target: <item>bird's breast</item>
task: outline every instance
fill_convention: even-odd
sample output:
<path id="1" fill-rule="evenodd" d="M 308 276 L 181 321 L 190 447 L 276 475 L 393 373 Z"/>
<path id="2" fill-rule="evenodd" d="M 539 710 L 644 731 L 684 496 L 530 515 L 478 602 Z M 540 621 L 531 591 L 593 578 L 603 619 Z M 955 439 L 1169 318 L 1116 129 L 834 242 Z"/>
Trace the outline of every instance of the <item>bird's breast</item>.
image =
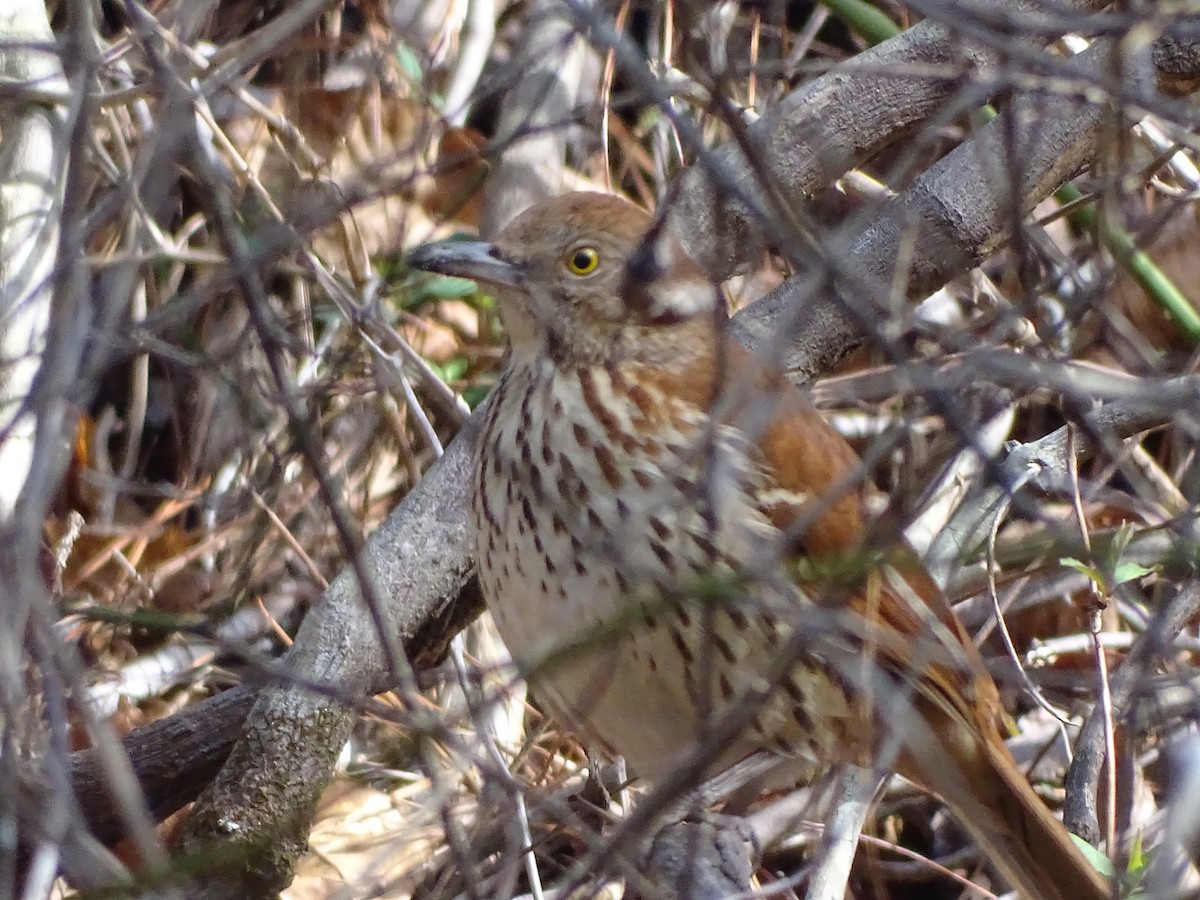
<path id="1" fill-rule="evenodd" d="M 751 532 L 773 529 L 748 503 L 747 483 L 755 474 L 735 434 L 712 431 L 704 410 L 678 402 L 651 387 L 635 385 L 618 369 L 601 368 L 567 372 L 546 365 L 510 369 L 499 388 L 479 445 L 474 507 L 480 569 L 499 617 L 538 621 L 540 629 L 501 625 L 516 655 L 541 655 L 577 632 L 612 624 L 636 595 L 677 589 L 681 579 L 707 573 L 747 543 Z"/>
<path id="2" fill-rule="evenodd" d="M 793 590 L 756 589 L 750 616 L 738 565 L 779 535 L 756 501 L 764 477 L 740 432 L 711 423 L 706 411 L 610 368 L 564 372 L 548 364 L 510 368 L 496 391 L 480 438 L 474 488 L 473 516 L 480 583 L 499 629 L 515 659 L 558 718 L 624 756 L 642 775 L 659 772 L 696 740 L 713 714 L 749 688 L 786 638 L 788 612 L 796 608 Z M 796 689 L 763 706 L 752 743 L 737 742 L 728 752 L 731 760 L 764 742 L 763 735 L 796 728 Z M 806 698 L 838 715 L 845 701 L 836 687 L 821 679 Z"/>

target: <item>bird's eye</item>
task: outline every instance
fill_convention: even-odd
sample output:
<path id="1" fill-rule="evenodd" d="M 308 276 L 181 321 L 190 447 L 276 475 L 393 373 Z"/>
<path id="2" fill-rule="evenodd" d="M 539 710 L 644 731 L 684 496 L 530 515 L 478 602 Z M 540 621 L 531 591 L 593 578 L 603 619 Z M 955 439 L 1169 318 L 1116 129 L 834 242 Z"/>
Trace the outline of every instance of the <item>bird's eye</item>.
<path id="1" fill-rule="evenodd" d="M 593 272 L 599 264 L 599 257 L 597 251 L 591 247 L 581 247 L 571 252 L 567 257 L 565 263 L 569 271 L 578 276 L 584 276 Z"/>

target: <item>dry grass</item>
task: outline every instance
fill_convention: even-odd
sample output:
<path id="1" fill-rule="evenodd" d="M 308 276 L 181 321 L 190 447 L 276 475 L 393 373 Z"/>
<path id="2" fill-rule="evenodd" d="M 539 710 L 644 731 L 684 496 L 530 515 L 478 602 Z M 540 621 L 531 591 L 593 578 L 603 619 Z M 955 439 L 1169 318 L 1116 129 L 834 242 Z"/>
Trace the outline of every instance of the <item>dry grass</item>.
<path id="1" fill-rule="evenodd" d="M 479 225 L 485 135 L 442 120 L 437 108 L 461 61 L 463 4 L 429 4 L 409 23 L 390 21 L 382 3 L 341 4 L 261 51 L 254 41 L 275 13 L 270 4 L 226 0 L 203 22 L 189 24 L 185 4 L 155 3 L 139 24 L 122 4 L 106 3 L 94 34 L 99 59 L 78 187 L 95 315 L 80 392 L 76 452 L 45 529 L 63 639 L 78 649 L 120 732 L 171 713 L 274 655 L 355 546 L 413 485 L 493 381 L 503 342 L 493 308 L 469 285 L 407 271 L 401 254 L 416 243 Z M 383 715 L 364 718 L 317 812 L 310 850 L 285 898 L 453 896 L 464 890 L 461 860 L 446 835 L 452 818 L 493 897 L 529 890 L 511 798 L 525 795 L 543 880 L 583 854 L 599 813 L 545 800 L 582 781 L 586 762 L 577 744 L 540 723 L 520 694 L 494 706 L 497 748 L 521 787 L 505 779 L 462 706 L 447 664 L 428 696 L 451 724 L 434 773 L 420 770 L 409 737 Z M 1191 373 L 1193 345 L 1086 233 L 1057 217 L 926 305 L 895 334 L 915 372 L 938 372 L 980 417 L 1003 407 L 1008 417 L 982 439 L 1034 441 L 1078 413 L 1081 404 L 1154 388 L 1155 377 Z M 1182 581 L 1194 557 L 1183 542 L 1196 498 L 1194 426 L 1184 421 L 1121 444 L 1119 457 L 1104 455 L 1006 521 L 995 536 L 996 580 L 1010 638 L 1049 704 L 1075 715 L 1096 699 L 1097 665 L 1083 612 L 1099 600 L 1107 666 L 1114 670 L 1151 614 Z M 865 350 L 814 388 L 819 402 L 862 450 L 877 453 L 877 479 L 904 511 L 917 508 L 921 488 L 960 450 L 960 437 L 899 367 Z M 581 109 L 569 163 L 573 183 L 613 187 L 651 203 L 683 164 L 673 132 L 651 105 L 601 74 L 602 91 Z M 778 16 L 772 3 L 728 7 L 728 55 L 743 65 L 720 85 L 727 100 L 751 113 L 773 105 L 791 86 L 859 51 L 859 42 L 836 21 Z M 1164 154 L 1142 137 L 1129 137 L 1117 210 L 1183 291 L 1196 292 L 1194 150 Z M 870 831 L 987 881 L 930 802 L 897 785 L 882 801 Z M 1137 831 L 1162 798 L 1163 744 L 1193 713 L 1185 704 L 1128 737 L 1138 801 L 1121 800 Z M 875 845 L 866 850 L 856 882 L 861 897 L 890 882 L 896 896 L 952 896 L 949 883 Z M 969 131 L 958 119 L 863 166 L 894 189 Z M 964 570 L 953 587 L 990 656 L 1004 657 L 980 567 Z M 766 256 L 729 286 L 735 305 L 745 305 L 786 276 L 783 259 Z M 482 84 L 503 90 L 502 65 L 520 36 L 525 8 L 504 15 Z M 692 39 L 636 6 L 633 32 L 657 56 Z M 1190 622 L 1148 685 L 1165 684 L 1194 666 L 1195 626 Z M 822 217 L 841 220 L 870 203 L 857 180 L 815 201 Z M 1022 729 L 1052 745 L 1057 732 L 1014 684 L 1008 695 Z M 230 253 L 231 222 L 263 288 L 257 300 L 244 295 Z M 763 882 L 794 872 L 804 856 L 788 845 L 767 859 Z M 691 45 L 670 59 L 697 86 L 710 74 Z M 715 145 L 732 134 L 721 117 L 686 100 Z M 486 131 L 498 99 L 480 95 L 469 122 Z M 1039 763 L 1048 796 L 1059 797 L 1063 763 Z M 1052 365 L 1057 383 L 1013 370 L 1022 358 Z M 487 673 L 501 656 L 487 641 L 466 664 Z M 1019 350 L 991 370 L 979 348 Z M 1083 173 L 1080 186 L 1107 190 L 1101 173 Z M 330 505 L 344 509 L 353 530 L 341 532 Z M 1034 218 L 1056 215 L 1051 201 Z"/>

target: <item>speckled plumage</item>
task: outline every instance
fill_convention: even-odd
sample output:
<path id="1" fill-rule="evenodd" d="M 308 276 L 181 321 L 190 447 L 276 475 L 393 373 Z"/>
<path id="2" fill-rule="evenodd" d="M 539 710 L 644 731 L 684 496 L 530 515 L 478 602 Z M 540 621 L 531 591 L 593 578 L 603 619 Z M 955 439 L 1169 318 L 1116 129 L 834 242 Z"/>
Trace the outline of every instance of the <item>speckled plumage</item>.
<path id="1" fill-rule="evenodd" d="M 896 768 L 944 797 L 996 865 L 1023 893 L 1037 900 L 1102 900 L 1109 892 L 1016 768 L 1000 740 L 998 694 L 974 647 L 929 578 L 904 549 L 869 547 L 858 457 L 780 372 L 727 337 L 718 291 L 640 209 L 614 197 L 574 193 L 539 204 L 519 217 L 491 244 L 435 246 L 417 253 L 415 265 L 489 282 L 499 300 L 511 350 L 481 430 L 473 489 L 473 531 L 482 590 L 502 636 L 548 709 L 590 741 L 626 757 L 635 773 L 654 779 L 684 758 L 716 724 L 731 720 L 743 726 L 721 745 L 717 768 L 761 749 L 795 761 L 798 778 L 812 773 L 812 762 L 869 761 L 889 736 L 897 738 Z"/>
<path id="2" fill-rule="evenodd" d="M 707 722 L 749 687 L 786 638 L 801 594 L 789 585 L 783 597 L 770 598 L 756 588 L 759 603 L 775 602 L 788 616 L 747 616 L 737 606 L 676 596 L 687 584 L 736 575 L 738 564 L 782 536 L 757 496 L 775 486 L 743 434 L 729 426 L 715 430 L 697 409 L 642 383 L 636 362 L 566 372 L 544 358 L 510 364 L 488 410 L 475 478 L 473 512 L 480 577 L 499 630 L 556 714 L 592 739 L 624 755 L 635 772 L 655 778 L 700 737 Z M 793 680 L 761 709 L 745 738 L 725 752 L 726 763 L 765 745 L 828 760 L 846 744 L 842 728 L 814 728 L 809 708 L 817 707 L 828 722 L 851 719 L 846 693 L 827 677 L 807 677 L 802 686 Z M 714 653 L 711 683 L 703 683 L 704 662 Z"/>

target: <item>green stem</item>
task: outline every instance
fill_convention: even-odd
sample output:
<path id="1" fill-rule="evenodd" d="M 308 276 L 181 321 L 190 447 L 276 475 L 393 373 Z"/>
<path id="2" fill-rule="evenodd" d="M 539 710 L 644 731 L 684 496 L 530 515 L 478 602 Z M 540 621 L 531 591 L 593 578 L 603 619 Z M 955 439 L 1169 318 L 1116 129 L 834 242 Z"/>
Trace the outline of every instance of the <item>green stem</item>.
<path id="1" fill-rule="evenodd" d="M 822 4 L 872 45 L 880 43 L 900 33 L 898 26 L 875 6 L 866 0 L 821 0 Z"/>
<path id="2" fill-rule="evenodd" d="M 1200 343 L 1200 314 L 1189 300 L 1155 263 L 1146 252 L 1138 248 L 1132 235 L 1106 218 L 1101 218 L 1095 205 L 1079 205 L 1068 215 L 1071 220 L 1095 234 L 1118 262 L 1142 289 L 1174 322 L 1182 334 L 1193 344 Z M 1055 193 L 1056 198 L 1065 205 L 1079 200 L 1084 194 L 1072 184 L 1065 184 Z"/>

